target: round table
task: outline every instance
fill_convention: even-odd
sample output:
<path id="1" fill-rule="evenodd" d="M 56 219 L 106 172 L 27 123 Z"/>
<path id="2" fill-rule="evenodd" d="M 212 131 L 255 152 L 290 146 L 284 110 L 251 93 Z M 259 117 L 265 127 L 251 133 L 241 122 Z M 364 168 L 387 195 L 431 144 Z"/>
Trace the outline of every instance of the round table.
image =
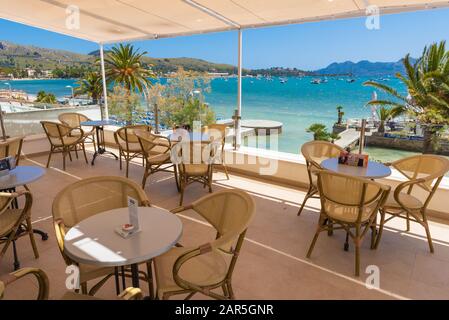
<path id="1" fill-rule="evenodd" d="M 29 190 L 26 185 L 39 179 L 46 173 L 46 169 L 36 166 L 18 166 L 11 170 L 10 170 L 8 174 L 0 177 L 0 191 L 5 192 L 16 192 L 16 188 L 22 186 Z M 20 263 L 16 249 L 15 243 L 13 241 L 14 265 L 14 269 L 16 270 L 20 268 Z M 48 234 L 41 230 L 33 228 L 33 233 L 39 234 L 44 241 L 48 239 Z M 21 226 L 18 230 L 19 235 L 27 230 L 25 226 Z M 16 200 L 15 198 L 11 205 L 12 208 L 18 208 L 17 198 Z"/>
<path id="2" fill-rule="evenodd" d="M 20 186 L 24 186 L 38 179 L 43 176 L 47 172 L 44 168 L 36 166 L 17 166 L 17 167 L 9 171 L 9 174 L 4 176 L 0 176 L 0 190 L 12 190 Z"/>
<path id="3" fill-rule="evenodd" d="M 338 162 L 338 158 L 331 158 L 321 161 L 321 167 L 325 169 L 339 173 L 357 177 L 365 178 L 370 179 L 377 179 L 384 178 L 391 175 L 391 169 L 383 164 L 378 162 L 368 161 L 367 167 L 361 167 L 339 164 Z"/>
<path id="4" fill-rule="evenodd" d="M 64 243 L 64 253 L 76 262 L 101 267 L 112 267 L 131 266 L 133 287 L 139 287 L 138 264 L 147 261 L 168 251 L 178 242 L 182 234 L 182 223 L 178 217 L 166 210 L 155 207 L 139 207 L 138 211 L 140 231 L 126 239 L 117 234 L 115 229 L 129 222 L 129 211 L 127 207 L 110 210 L 100 213 L 83 220 L 73 227 L 66 233 Z"/>
<path id="5" fill-rule="evenodd" d="M 105 146 L 104 131 L 104 126 L 109 125 L 117 125 L 117 122 L 110 120 L 88 120 L 90 121 L 81 122 L 80 125 L 83 126 L 90 126 L 95 127 L 96 132 L 97 146 L 97 151 L 96 149 L 91 162 L 91 165 L 94 165 L 96 157 L 103 154 L 108 153 L 115 157 L 116 161 L 119 158 L 113 152 L 109 151 L 107 151 Z"/>

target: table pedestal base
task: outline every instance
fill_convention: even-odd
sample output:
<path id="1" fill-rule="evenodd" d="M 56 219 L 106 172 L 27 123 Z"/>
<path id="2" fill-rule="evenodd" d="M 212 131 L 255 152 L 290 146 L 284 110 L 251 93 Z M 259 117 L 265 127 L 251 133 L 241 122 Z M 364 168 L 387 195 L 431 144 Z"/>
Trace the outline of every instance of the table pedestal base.
<path id="1" fill-rule="evenodd" d="M 95 160 L 98 155 L 101 155 L 106 153 L 110 154 L 114 156 L 117 161 L 118 157 L 113 152 L 107 151 L 105 147 L 104 130 L 103 126 L 95 126 L 96 132 L 97 145 L 97 149 L 94 154 L 90 165 L 94 165 Z"/>
<path id="2" fill-rule="evenodd" d="M 102 155 L 106 153 L 111 155 L 115 157 L 116 160 L 118 160 L 118 156 L 116 155 L 112 152 L 108 151 L 103 148 L 98 148 L 98 150 L 94 152 L 93 158 L 91 162 L 91 165 L 94 165 L 95 160 L 98 155 Z"/>

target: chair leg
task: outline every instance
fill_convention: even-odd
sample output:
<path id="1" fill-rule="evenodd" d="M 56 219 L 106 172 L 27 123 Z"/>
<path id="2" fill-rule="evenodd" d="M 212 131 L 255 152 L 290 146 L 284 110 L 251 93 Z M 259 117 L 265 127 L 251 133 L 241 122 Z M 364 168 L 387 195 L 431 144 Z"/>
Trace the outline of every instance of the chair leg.
<path id="1" fill-rule="evenodd" d="M 68 147 L 67 150 L 67 152 L 69 156 L 69 159 L 72 163 L 72 158 L 70 150 L 70 147 Z"/>
<path id="2" fill-rule="evenodd" d="M 428 242 L 429 248 L 431 253 L 434 253 L 434 249 L 431 235 L 429 227 L 426 216 L 427 215 L 423 214 L 423 221 L 422 225 L 423 225 L 425 229 Z"/>
<path id="3" fill-rule="evenodd" d="M 409 212 L 406 212 L 406 231 L 409 232 L 410 230 L 410 217 Z"/>
<path id="4" fill-rule="evenodd" d="M 376 239 L 374 247 L 374 249 L 377 249 L 380 242 L 380 241 L 382 234 L 385 221 L 385 214 L 386 214 L 384 210 L 380 210 L 381 218 L 379 225 L 379 229 L 377 232 Z"/>
<path id="5" fill-rule="evenodd" d="M 358 237 L 354 239 L 355 253 L 355 276 L 360 276 L 360 237 L 359 239 Z"/>
<path id="6" fill-rule="evenodd" d="M 85 157 L 86 164 L 88 164 L 88 161 L 86 153 L 84 141 L 82 144 L 82 148 L 84 155 L 84 159 Z"/>
<path id="7" fill-rule="evenodd" d="M 130 162 L 129 158 L 125 158 L 126 164 L 126 176 L 128 179 L 129 169 L 129 162 Z"/>
<path id="8" fill-rule="evenodd" d="M 222 286 L 223 293 L 225 297 L 229 298 L 229 292 L 227 286 L 227 285 L 225 282 Z"/>
<path id="9" fill-rule="evenodd" d="M 212 180 L 210 177 L 208 180 L 209 193 L 210 193 L 214 192 L 212 190 Z"/>
<path id="10" fill-rule="evenodd" d="M 186 181 L 187 179 L 183 177 L 181 177 L 180 188 L 181 189 L 180 192 L 181 192 L 180 199 L 180 203 L 179 205 L 181 206 L 183 202 L 184 192 Z"/>
<path id="11" fill-rule="evenodd" d="M 78 149 L 76 145 L 75 147 L 75 153 L 76 159 L 79 159 L 78 152 L 77 153 Z"/>
<path id="12" fill-rule="evenodd" d="M 142 189 L 145 189 L 145 186 L 148 175 L 148 169 L 146 168 L 143 176 L 142 183 Z"/>
<path id="13" fill-rule="evenodd" d="M 177 165 L 176 164 L 173 166 L 174 170 L 175 181 L 178 192 L 180 191 L 180 184 L 179 180 L 178 173 Z"/>
<path id="14" fill-rule="evenodd" d="M 37 259 L 39 258 L 39 254 L 35 240 L 33 231 L 32 226 L 31 219 L 29 216 L 26 220 L 27 227 L 27 231 L 29 235 L 30 239 L 35 258 Z"/>
<path id="15" fill-rule="evenodd" d="M 66 168 L 66 152 L 67 152 L 65 148 L 63 150 L 63 169 L 65 172 Z"/>
<path id="16" fill-rule="evenodd" d="M 82 294 L 87 295 L 88 293 L 87 284 L 88 283 L 85 282 L 81 283 L 81 290 Z"/>
<path id="17" fill-rule="evenodd" d="M 317 240 L 320 233 L 321 233 L 323 224 L 326 223 L 326 219 L 320 216 L 318 225 L 316 231 L 316 232 L 307 253 L 307 258 L 310 258 L 311 255 Z"/>
<path id="18" fill-rule="evenodd" d="M 329 217 L 327 220 L 328 234 L 328 236 L 332 236 L 333 234 L 333 223 L 331 219 Z"/>
<path id="19" fill-rule="evenodd" d="M 152 260 L 151 260 L 146 263 L 147 268 L 147 272 L 149 291 L 149 295 L 151 300 L 153 300 L 155 296 L 153 284 L 152 266 Z"/>
<path id="20" fill-rule="evenodd" d="M 229 176 L 227 167 L 225 163 L 224 164 L 224 159 L 222 164 L 226 175 L 228 181 L 230 179 Z"/>
<path id="21" fill-rule="evenodd" d="M 372 234 L 371 235 L 371 242 L 370 249 L 374 249 L 375 248 L 375 244 L 377 232 L 377 213 L 375 217 L 373 223 L 372 221 L 371 230 Z"/>
<path id="22" fill-rule="evenodd" d="M 297 215 L 297 216 L 301 216 L 299 215 L 301 214 L 304 207 L 308 199 L 313 195 L 312 192 L 312 188 L 309 188 L 307 193 L 298 212 Z"/>
<path id="23" fill-rule="evenodd" d="M 1 259 L 6 252 L 10 244 L 11 244 L 15 237 L 16 231 L 12 231 L 6 240 L 4 245 L 0 253 L 0 257 Z"/>
<path id="24" fill-rule="evenodd" d="M 54 149 L 52 146 L 48 157 L 46 168 L 49 168 L 50 161 L 53 153 Z"/>
<path id="25" fill-rule="evenodd" d="M 229 293 L 229 299 L 234 300 L 235 298 L 235 296 L 233 290 L 232 285 L 229 281 L 227 284 L 227 288 Z"/>
<path id="26" fill-rule="evenodd" d="M 119 152 L 119 157 L 120 163 L 119 161 L 120 169 L 121 171 L 122 169 L 122 153 L 120 149 Z"/>

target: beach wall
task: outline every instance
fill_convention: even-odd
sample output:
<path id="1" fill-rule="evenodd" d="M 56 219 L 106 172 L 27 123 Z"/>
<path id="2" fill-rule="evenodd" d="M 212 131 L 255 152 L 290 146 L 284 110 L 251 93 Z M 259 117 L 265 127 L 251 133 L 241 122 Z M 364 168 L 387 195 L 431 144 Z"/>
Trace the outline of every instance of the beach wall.
<path id="1" fill-rule="evenodd" d="M 402 138 L 398 138 L 386 137 L 382 134 L 377 133 L 373 133 L 372 135 L 366 137 L 366 142 L 367 146 L 393 149 L 409 151 L 416 152 L 422 152 L 423 148 L 423 140 L 413 140 Z M 438 149 L 436 153 L 443 155 L 449 155 L 449 141 L 440 141 L 438 145 Z"/>
<path id="2" fill-rule="evenodd" d="M 67 107 L 50 109 L 26 111 L 24 112 L 7 113 L 4 115 L 4 119 L 6 134 L 10 136 L 43 134 L 44 132 L 42 127 L 39 121 L 58 121 L 59 114 L 69 112 L 76 112 L 81 113 L 92 119 L 100 119 L 101 115 L 99 106 L 69 106 Z"/>

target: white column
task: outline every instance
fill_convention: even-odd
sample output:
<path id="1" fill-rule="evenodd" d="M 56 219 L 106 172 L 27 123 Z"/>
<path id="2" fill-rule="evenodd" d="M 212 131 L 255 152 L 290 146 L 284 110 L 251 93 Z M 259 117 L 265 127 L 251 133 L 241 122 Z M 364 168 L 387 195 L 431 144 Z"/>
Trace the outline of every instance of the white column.
<path id="1" fill-rule="evenodd" d="M 242 99 L 242 31 L 240 28 L 238 31 L 238 82 L 237 103 L 237 113 L 238 117 L 241 117 Z M 239 119 L 237 122 L 237 126 L 235 129 L 236 138 L 236 142 L 237 148 L 239 148 L 241 144 L 241 122 Z"/>
<path id="2" fill-rule="evenodd" d="M 102 82 L 103 86 L 104 106 L 104 119 L 101 120 L 109 120 L 108 102 L 107 99 L 107 86 L 105 72 L 104 57 L 103 44 L 100 44 L 100 60 L 101 64 Z"/>

